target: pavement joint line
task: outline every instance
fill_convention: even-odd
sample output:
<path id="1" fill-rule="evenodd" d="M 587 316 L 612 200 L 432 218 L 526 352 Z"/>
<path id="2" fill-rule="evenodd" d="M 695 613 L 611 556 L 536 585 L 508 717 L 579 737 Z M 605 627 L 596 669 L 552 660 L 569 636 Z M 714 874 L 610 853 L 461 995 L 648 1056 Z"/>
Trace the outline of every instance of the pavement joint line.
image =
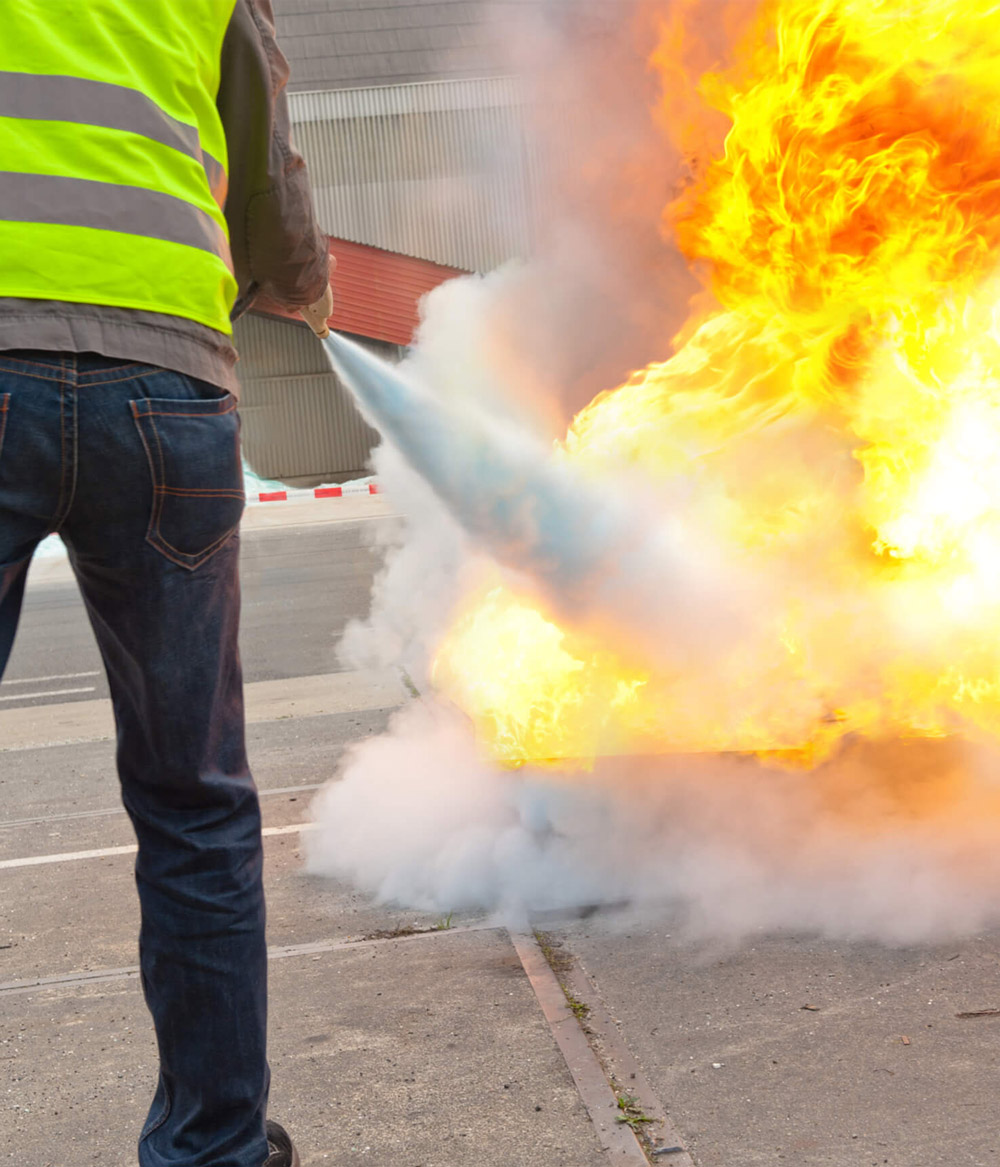
<path id="1" fill-rule="evenodd" d="M 244 688 L 247 726 L 287 720 L 300 720 L 323 716 L 397 709 L 413 698 L 397 669 L 362 669 L 249 682 Z M 39 749 L 114 739 L 115 731 L 111 701 L 107 697 L 81 701 L 22 706 L 0 711 L 0 753 Z"/>
<path id="2" fill-rule="evenodd" d="M 447 928 L 421 930 L 404 935 L 373 938 L 363 937 L 312 942 L 295 945 L 268 947 L 268 960 L 274 960 L 321 955 L 332 952 L 359 950 L 366 947 L 422 941 L 446 936 L 505 930 L 499 924 L 484 921 L 463 925 L 458 925 Z M 0 983 L 0 995 L 9 996 L 74 986 L 84 986 L 122 980 L 138 980 L 141 967 L 135 965 L 120 968 L 100 969 Z"/>
<path id="3" fill-rule="evenodd" d="M 579 1094 L 589 1114 L 598 1138 L 611 1162 L 642 1167 L 649 1167 L 649 1161 L 635 1134 L 627 1124 L 618 1122 L 621 1113 L 615 1095 L 598 1058 L 567 1002 L 564 991 L 534 936 L 523 933 L 509 932 L 510 938 L 555 1040 L 564 1057 Z"/>
<path id="4" fill-rule="evenodd" d="M 655 1120 L 648 1129 L 656 1128 L 657 1143 L 664 1147 L 683 1147 L 683 1140 L 649 1081 L 641 1065 L 626 1043 L 619 1026 L 608 1011 L 595 984 L 575 955 L 560 976 L 568 992 L 587 1008 L 587 1026 L 596 1055 L 604 1067 L 606 1075 L 622 1092 L 635 1098 L 643 1114 Z M 688 1150 L 678 1150 L 657 1161 L 666 1163 L 673 1167 L 695 1167 Z"/>
<path id="5" fill-rule="evenodd" d="M 58 681 L 65 681 L 96 677 L 102 674 L 98 671 L 89 671 L 76 673 L 26 678 L 11 678 L 0 681 L 0 687 L 20 685 L 48 683 Z"/>
<path id="6" fill-rule="evenodd" d="M 504 932 L 502 925 L 485 921 L 463 925 L 456 925 L 448 927 L 421 929 L 398 935 L 380 936 L 315 942 L 289 946 L 270 948 L 268 955 L 271 960 L 310 955 L 320 955 L 328 952 L 354 950 L 367 946 L 418 942 L 442 937 L 490 931 Z"/>
<path id="7" fill-rule="evenodd" d="M 29 826 L 34 826 L 125 815 L 124 806 L 118 806 L 85 811 L 69 812 L 46 816 L 30 817 L 14 820 L 0 820 L 0 831 Z M 262 799 L 286 794 L 303 793 L 320 789 L 326 783 L 311 783 L 274 788 L 258 788 L 258 797 Z"/>
<path id="8" fill-rule="evenodd" d="M 0 861 L 0 870 L 5 870 L 126 855 L 136 853 L 138 849 L 136 844 L 118 846 L 73 852 L 54 853 L 10 859 Z M 272 837 L 292 834 L 315 829 L 315 823 L 300 823 L 278 827 L 269 827 L 262 830 L 262 837 Z"/>

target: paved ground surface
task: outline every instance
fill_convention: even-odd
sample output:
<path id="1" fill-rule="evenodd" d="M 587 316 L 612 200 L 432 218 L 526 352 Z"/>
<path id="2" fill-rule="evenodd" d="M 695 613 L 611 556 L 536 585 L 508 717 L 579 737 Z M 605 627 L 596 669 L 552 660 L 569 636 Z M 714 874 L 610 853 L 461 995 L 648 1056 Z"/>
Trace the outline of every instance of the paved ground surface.
<path id="1" fill-rule="evenodd" d="M 348 619 L 366 610 L 375 557 L 369 538 L 373 520 L 391 524 L 391 507 L 383 498 L 365 496 L 304 504 L 288 503 L 262 504 L 248 510 L 243 535 L 242 571 L 244 586 L 242 641 L 246 679 L 251 682 L 328 673 L 338 669 L 333 648 Z M 108 695 L 101 664 L 68 563 L 45 560 L 32 565 L 33 592 L 22 621 L 17 644 L 0 688 L 0 711 L 17 706 L 86 700 Z"/>
<path id="2" fill-rule="evenodd" d="M 664 1124 L 652 1124 L 653 1143 L 690 1150 L 655 1157 L 653 1163 L 729 1167 L 784 1163 L 813 1167 L 1000 1164 L 1000 1138 L 993 1110 L 1000 1085 L 1000 1016 L 956 1017 L 958 1013 L 1000 1009 L 1000 940 L 992 935 L 942 949 L 889 950 L 796 938 L 766 939 L 737 951 L 693 949 L 678 942 L 665 924 L 607 912 L 587 919 L 545 919 L 549 952 L 576 999 L 593 1007 L 587 1024 L 605 1064 L 600 1068 L 537 946 L 475 917 L 442 919 L 372 903 L 354 889 L 302 874 L 299 830 L 314 788 L 334 772 L 345 745 L 381 730 L 407 693 L 398 677 L 339 673 L 332 647 L 347 619 L 363 614 L 377 557 L 370 548 L 374 523 L 393 521 L 379 500 L 331 524 L 313 507 L 291 528 L 272 513 L 245 536 L 246 658 L 251 710 L 250 742 L 264 807 L 271 930 L 273 1106 L 301 1140 L 305 1164 L 391 1164 L 395 1167 L 581 1167 L 645 1161 L 627 1129 L 615 1124 L 606 1074 Z M 131 876 L 131 831 L 118 806 L 102 678 L 76 678 L 98 670 L 82 612 L 58 564 L 36 575 L 0 711 L 0 1162 L 25 1167 L 134 1164 L 133 1144 L 153 1087 L 154 1048 L 135 973 L 137 916 Z"/>
<path id="3" fill-rule="evenodd" d="M 565 925 L 560 933 L 597 985 L 606 1006 L 618 1020 L 656 1095 L 665 1101 L 699 1167 L 754 1167 L 778 1163 L 829 1167 L 983 1165 L 1000 1163 L 1000 1137 L 994 1109 L 1000 1086 L 1000 1016 L 958 1018 L 957 1013 L 1000 1008 L 1000 941 L 994 935 L 947 947 L 893 950 L 870 945 L 837 945 L 801 938 L 770 938 L 729 954 L 687 948 L 658 927 L 621 929 L 609 920 Z"/>

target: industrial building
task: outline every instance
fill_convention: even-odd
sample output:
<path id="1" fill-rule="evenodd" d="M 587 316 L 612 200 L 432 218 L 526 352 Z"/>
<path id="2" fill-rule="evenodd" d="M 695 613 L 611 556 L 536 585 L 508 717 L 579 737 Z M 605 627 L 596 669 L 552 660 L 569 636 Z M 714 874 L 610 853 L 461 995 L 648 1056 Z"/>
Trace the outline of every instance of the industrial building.
<path id="1" fill-rule="evenodd" d="M 506 39 L 526 8 L 517 0 L 273 0 L 280 42 L 291 64 L 290 104 L 296 143 L 309 164 L 319 218 L 337 257 L 335 327 L 390 357 L 397 357 L 414 336 L 421 296 L 455 274 L 486 271 L 531 250 L 535 162 L 522 115 L 520 86 L 503 53 Z M 259 475 L 301 485 L 348 480 L 363 474 L 375 436 L 327 366 L 323 351 L 305 326 L 283 319 L 279 306 L 261 304 L 237 325 L 246 457 Z"/>

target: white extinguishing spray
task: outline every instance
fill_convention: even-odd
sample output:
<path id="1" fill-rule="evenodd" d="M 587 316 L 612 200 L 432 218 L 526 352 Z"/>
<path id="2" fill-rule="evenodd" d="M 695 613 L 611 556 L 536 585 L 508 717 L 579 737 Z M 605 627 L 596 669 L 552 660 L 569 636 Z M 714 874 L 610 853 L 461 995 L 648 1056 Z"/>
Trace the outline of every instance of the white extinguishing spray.
<path id="1" fill-rule="evenodd" d="M 518 425 L 487 414 L 473 402 L 443 401 L 407 370 L 391 365 L 347 338 L 332 332 L 323 341 L 331 366 L 355 397 L 363 414 L 403 455 L 432 488 L 471 537 L 503 563 L 527 572 L 565 599 L 608 552 L 607 538 L 618 538 L 622 526 L 610 512 L 616 508 L 584 481 L 568 461 L 555 459 L 551 446 Z"/>
<path id="2" fill-rule="evenodd" d="M 471 539 L 499 563 L 531 578 L 555 610 L 580 624 L 594 617 L 618 626 L 639 643 L 668 644 L 679 662 L 687 651 L 705 652 L 704 613 L 711 610 L 721 638 L 732 617 L 720 587 L 725 572 L 707 571 L 685 530 L 671 520 L 657 524 L 632 506 L 628 494 L 588 474 L 524 426 L 483 410 L 474 400 L 442 399 L 407 368 L 389 364 L 354 342 L 329 330 L 322 343 L 338 379 L 351 391 L 367 420 L 398 450 L 431 487 Z"/>

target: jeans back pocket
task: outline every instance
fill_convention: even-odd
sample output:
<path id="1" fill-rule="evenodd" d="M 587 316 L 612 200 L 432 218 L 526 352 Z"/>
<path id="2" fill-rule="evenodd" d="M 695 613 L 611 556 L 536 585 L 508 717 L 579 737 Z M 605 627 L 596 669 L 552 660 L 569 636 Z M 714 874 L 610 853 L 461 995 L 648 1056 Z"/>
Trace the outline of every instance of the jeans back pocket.
<path id="1" fill-rule="evenodd" d="M 146 452 L 152 477 L 153 503 L 146 539 L 165 556 L 182 567 L 194 570 L 218 550 L 239 525 L 245 503 L 236 399 L 230 396 L 182 400 L 142 399 L 130 402 L 132 413 Z"/>

